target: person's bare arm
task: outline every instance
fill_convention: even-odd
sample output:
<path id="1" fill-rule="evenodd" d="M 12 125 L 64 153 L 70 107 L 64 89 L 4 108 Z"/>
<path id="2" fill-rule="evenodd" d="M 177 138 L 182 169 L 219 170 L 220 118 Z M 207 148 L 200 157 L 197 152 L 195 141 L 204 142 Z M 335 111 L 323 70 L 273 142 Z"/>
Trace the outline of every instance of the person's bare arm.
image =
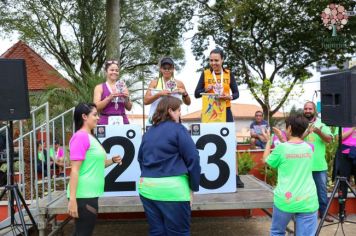
<path id="1" fill-rule="evenodd" d="M 271 152 L 271 145 L 270 138 L 270 134 L 269 130 L 266 130 L 266 134 L 265 136 L 267 137 L 266 142 L 265 151 L 264 149 L 263 158 L 263 162 L 266 162 L 266 160 L 268 156 Z"/>
<path id="2" fill-rule="evenodd" d="M 276 127 L 272 127 L 272 129 L 274 133 L 277 137 L 279 140 L 279 141 L 283 143 L 287 141 L 285 137 L 282 135 L 282 131 Z"/>
<path id="3" fill-rule="evenodd" d="M 356 129 L 356 127 L 352 127 L 352 128 L 342 133 L 342 140 L 343 140 L 349 137 Z"/>
<path id="4" fill-rule="evenodd" d="M 332 136 L 330 135 L 328 135 L 322 132 L 322 125 L 320 128 L 314 127 L 313 132 L 317 134 L 325 143 L 330 143 L 332 140 Z"/>
<path id="5" fill-rule="evenodd" d="M 71 170 L 69 183 L 70 189 L 70 193 L 68 205 L 68 211 L 69 215 L 75 218 L 78 218 L 78 210 L 76 198 L 76 194 L 78 183 L 79 173 L 82 162 L 83 161 L 72 161 L 71 163 L 72 165 Z"/>
<path id="6" fill-rule="evenodd" d="M 182 96 L 183 102 L 185 105 L 189 105 L 191 104 L 191 100 L 188 93 L 187 93 L 186 89 L 182 81 L 177 80 L 177 85 L 178 89 L 177 90 Z"/>
<path id="7" fill-rule="evenodd" d="M 148 105 L 153 103 L 155 101 L 162 96 L 168 95 L 172 93 L 171 92 L 167 90 L 163 90 L 153 95 L 153 92 L 152 94 L 151 89 L 155 89 L 157 85 L 157 80 L 152 80 L 148 88 L 144 97 L 144 105 Z"/>
<path id="8" fill-rule="evenodd" d="M 107 97 L 102 100 L 101 101 L 102 92 L 103 94 L 102 85 L 100 84 L 96 86 L 94 90 L 94 94 L 93 101 L 97 107 L 97 109 L 99 112 L 105 108 L 114 97 L 114 96 L 115 95 L 111 94 Z"/>

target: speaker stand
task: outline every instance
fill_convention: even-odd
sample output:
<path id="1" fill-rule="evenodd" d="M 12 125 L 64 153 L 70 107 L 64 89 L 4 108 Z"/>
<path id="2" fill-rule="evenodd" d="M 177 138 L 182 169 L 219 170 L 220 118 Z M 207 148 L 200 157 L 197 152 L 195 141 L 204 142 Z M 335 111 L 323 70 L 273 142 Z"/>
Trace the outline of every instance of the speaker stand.
<path id="1" fill-rule="evenodd" d="M 350 221 L 345 220 L 345 205 L 347 197 L 348 196 L 341 196 L 344 194 L 340 193 L 339 194 L 339 215 L 337 219 L 337 222 L 328 224 L 323 226 L 323 224 L 327 215 L 332 202 L 337 191 L 339 190 L 341 181 L 342 182 L 344 182 L 354 195 L 356 198 L 356 193 L 352 188 L 346 177 L 342 177 L 338 176 L 337 175 L 335 185 L 332 192 L 325 211 L 320 221 L 315 235 L 318 236 L 320 232 L 322 227 L 324 227 L 337 224 L 341 224 L 341 228 L 343 232 L 343 224 L 346 222 L 354 224 L 356 224 L 356 222 Z M 338 127 L 339 131 L 338 138 L 338 147 L 341 154 L 342 136 L 342 126 Z M 338 228 L 337 229 L 334 235 L 336 235 Z"/>
<path id="2" fill-rule="evenodd" d="M 12 232 L 16 235 L 18 234 L 28 236 L 29 234 L 27 226 L 33 226 L 37 232 L 38 230 L 37 225 L 21 193 L 18 188 L 18 184 L 14 184 L 14 170 L 13 166 L 14 162 L 14 157 L 13 136 L 13 122 L 9 120 L 7 128 L 8 130 L 9 152 L 9 161 L 8 165 L 10 177 L 10 184 L 5 186 L 5 189 L 1 192 L 0 197 L 0 201 L 7 192 L 9 197 L 8 202 L 9 207 L 10 205 L 10 225 L 4 227 L 0 229 L 4 229 L 10 227 L 12 228 Z M 24 207 L 25 211 L 30 219 L 31 224 L 27 224 L 25 220 L 22 207 Z M 15 218 L 15 212 L 19 214 L 20 223 L 17 222 Z"/>

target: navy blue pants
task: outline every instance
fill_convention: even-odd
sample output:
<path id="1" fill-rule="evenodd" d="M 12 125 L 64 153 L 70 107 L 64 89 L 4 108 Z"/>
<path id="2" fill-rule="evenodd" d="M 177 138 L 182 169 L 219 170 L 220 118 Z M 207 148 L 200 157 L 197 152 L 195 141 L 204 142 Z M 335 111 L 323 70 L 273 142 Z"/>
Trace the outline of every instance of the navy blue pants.
<path id="1" fill-rule="evenodd" d="M 231 109 L 231 107 L 227 107 L 226 110 L 226 122 L 234 122 L 233 115 Z"/>
<path id="2" fill-rule="evenodd" d="M 149 225 L 149 236 L 190 236 L 191 212 L 190 201 L 181 202 L 165 201 L 157 201 L 148 199 L 140 195 L 141 199 Z"/>

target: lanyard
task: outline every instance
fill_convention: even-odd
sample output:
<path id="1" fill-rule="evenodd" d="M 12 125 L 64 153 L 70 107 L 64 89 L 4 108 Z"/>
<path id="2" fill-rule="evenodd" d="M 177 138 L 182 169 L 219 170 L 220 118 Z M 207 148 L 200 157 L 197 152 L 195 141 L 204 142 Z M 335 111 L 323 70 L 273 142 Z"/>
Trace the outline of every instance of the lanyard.
<path id="1" fill-rule="evenodd" d="M 223 78 L 224 72 L 222 67 L 221 69 L 221 75 L 220 84 L 222 88 L 223 86 Z M 216 84 L 218 84 L 218 81 L 215 74 L 215 71 L 213 71 L 212 76 L 213 74 L 213 78 Z"/>
<path id="2" fill-rule="evenodd" d="M 113 92 L 111 88 L 111 87 L 107 81 L 106 83 L 107 87 L 110 93 L 112 94 Z M 116 88 L 114 89 L 116 90 Z M 115 92 L 116 92 L 117 91 L 115 91 Z"/>

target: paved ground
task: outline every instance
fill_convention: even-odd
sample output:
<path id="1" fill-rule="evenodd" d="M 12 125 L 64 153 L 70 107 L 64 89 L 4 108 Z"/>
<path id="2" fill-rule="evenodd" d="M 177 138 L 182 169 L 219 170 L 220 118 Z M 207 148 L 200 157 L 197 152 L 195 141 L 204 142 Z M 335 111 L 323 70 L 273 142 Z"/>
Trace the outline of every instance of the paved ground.
<path id="1" fill-rule="evenodd" d="M 233 236 L 237 235 L 248 236 L 260 236 L 269 235 L 270 219 L 267 217 L 247 218 L 239 217 L 222 217 L 220 218 L 193 218 L 191 232 L 193 236 Z M 148 226 L 145 220 L 125 221 L 119 220 L 121 221 L 99 221 L 96 226 L 94 234 L 95 236 L 110 235 L 141 236 L 148 235 Z M 343 235 L 340 227 L 336 234 L 337 225 L 334 225 L 323 228 L 320 235 L 326 236 L 337 235 Z M 345 235 L 355 235 L 356 229 L 356 224 L 344 223 L 343 227 L 344 229 Z M 73 228 L 72 222 L 65 227 L 64 235 L 70 235 L 70 233 Z M 356 222 L 356 215 L 348 216 L 348 219 Z M 289 227 L 293 228 L 292 223 Z"/>

